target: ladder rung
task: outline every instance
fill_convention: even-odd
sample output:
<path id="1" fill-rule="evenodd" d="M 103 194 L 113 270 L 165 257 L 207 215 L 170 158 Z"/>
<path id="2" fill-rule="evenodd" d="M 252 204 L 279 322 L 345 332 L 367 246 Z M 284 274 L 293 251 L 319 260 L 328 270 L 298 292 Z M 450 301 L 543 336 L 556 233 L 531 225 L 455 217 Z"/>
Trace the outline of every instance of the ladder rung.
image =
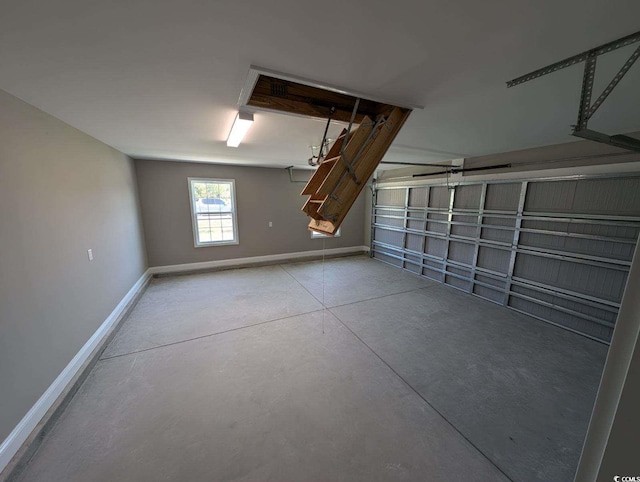
<path id="1" fill-rule="evenodd" d="M 320 164 L 330 163 L 334 163 L 338 160 L 339 160 L 341 156 L 337 156 L 328 159 L 322 160 L 324 161 Z"/>
<path id="2" fill-rule="evenodd" d="M 329 234 L 334 234 L 342 222 L 348 211 L 366 184 L 357 180 L 365 181 L 374 173 L 377 166 L 385 154 L 411 111 L 395 107 L 387 116 L 379 115 L 376 122 L 365 116 L 357 129 L 350 133 L 348 143 L 343 142 L 347 134 L 344 130 L 329 150 L 324 161 L 320 165 L 305 187 L 302 194 L 311 196 L 303 207 L 303 211 L 312 218 L 308 229 Z M 344 157 L 339 154 L 344 151 Z"/>

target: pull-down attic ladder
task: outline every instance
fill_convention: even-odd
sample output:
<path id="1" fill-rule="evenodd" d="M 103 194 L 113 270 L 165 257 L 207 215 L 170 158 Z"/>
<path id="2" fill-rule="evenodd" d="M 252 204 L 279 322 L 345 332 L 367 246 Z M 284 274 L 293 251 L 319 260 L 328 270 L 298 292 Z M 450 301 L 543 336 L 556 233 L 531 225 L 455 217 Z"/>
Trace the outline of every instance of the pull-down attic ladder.
<path id="1" fill-rule="evenodd" d="M 366 115 L 359 127 L 348 137 L 346 147 L 344 143 L 348 133 L 345 129 L 339 138 L 334 142 L 325 159 L 319 166 L 303 190 L 301 194 L 310 196 L 302 209 L 311 218 L 309 229 L 325 234 L 334 235 L 351 207 L 380 162 L 411 111 L 394 106 L 388 115 L 380 114 L 373 120 Z"/>
<path id="2" fill-rule="evenodd" d="M 308 229 L 330 235 L 335 234 L 347 213 L 382 159 L 410 113 L 412 109 L 369 99 L 367 96 L 348 94 L 344 90 L 258 67 L 252 66 L 239 100 L 239 105 L 252 110 L 264 110 L 349 123 L 349 127 L 335 142 L 301 193 L 310 197 L 301 209 L 312 218 Z M 351 132 L 351 125 L 360 126 Z"/>

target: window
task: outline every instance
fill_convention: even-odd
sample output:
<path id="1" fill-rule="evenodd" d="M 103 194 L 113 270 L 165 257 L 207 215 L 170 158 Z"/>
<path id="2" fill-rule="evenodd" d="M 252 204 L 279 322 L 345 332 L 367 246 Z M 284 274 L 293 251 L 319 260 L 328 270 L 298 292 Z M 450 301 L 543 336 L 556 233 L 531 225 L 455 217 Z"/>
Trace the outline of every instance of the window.
<path id="1" fill-rule="evenodd" d="M 215 179 L 188 178 L 189 186 L 195 247 L 231 244 L 238 244 L 235 192 L 235 180 Z"/>
<path id="2" fill-rule="evenodd" d="M 319 238 L 323 238 L 340 237 L 341 233 L 341 227 L 339 227 L 335 234 L 336 235 L 331 236 L 320 233 L 315 231 L 311 231 L 311 237 L 312 239 Z"/>

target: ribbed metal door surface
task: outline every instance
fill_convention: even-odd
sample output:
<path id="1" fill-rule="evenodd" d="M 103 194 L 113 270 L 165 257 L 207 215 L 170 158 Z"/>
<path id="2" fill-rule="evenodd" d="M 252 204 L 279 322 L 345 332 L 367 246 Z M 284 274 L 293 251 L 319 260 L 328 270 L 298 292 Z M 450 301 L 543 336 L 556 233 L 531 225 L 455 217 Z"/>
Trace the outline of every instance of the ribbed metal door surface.
<path id="1" fill-rule="evenodd" d="M 562 327 L 604 342 L 610 341 L 640 228 L 640 177 L 567 180 L 535 180 L 500 182 L 462 183 L 453 187 L 441 184 L 383 187 L 376 187 L 372 217 L 372 256 L 381 260 Z"/>

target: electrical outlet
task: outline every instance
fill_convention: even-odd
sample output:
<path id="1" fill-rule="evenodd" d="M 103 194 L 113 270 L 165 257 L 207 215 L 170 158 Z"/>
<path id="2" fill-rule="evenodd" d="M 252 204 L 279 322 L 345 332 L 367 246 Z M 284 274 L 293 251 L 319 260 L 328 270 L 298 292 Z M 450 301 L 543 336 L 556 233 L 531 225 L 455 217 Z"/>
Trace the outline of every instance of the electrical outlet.
<path id="1" fill-rule="evenodd" d="M 89 261 L 93 261 L 94 257 L 93 258 L 93 253 L 92 249 L 88 249 L 87 252 L 88 257 Z"/>
<path id="2" fill-rule="evenodd" d="M 270 220 L 268 224 L 270 228 L 273 227 L 273 224 Z"/>

